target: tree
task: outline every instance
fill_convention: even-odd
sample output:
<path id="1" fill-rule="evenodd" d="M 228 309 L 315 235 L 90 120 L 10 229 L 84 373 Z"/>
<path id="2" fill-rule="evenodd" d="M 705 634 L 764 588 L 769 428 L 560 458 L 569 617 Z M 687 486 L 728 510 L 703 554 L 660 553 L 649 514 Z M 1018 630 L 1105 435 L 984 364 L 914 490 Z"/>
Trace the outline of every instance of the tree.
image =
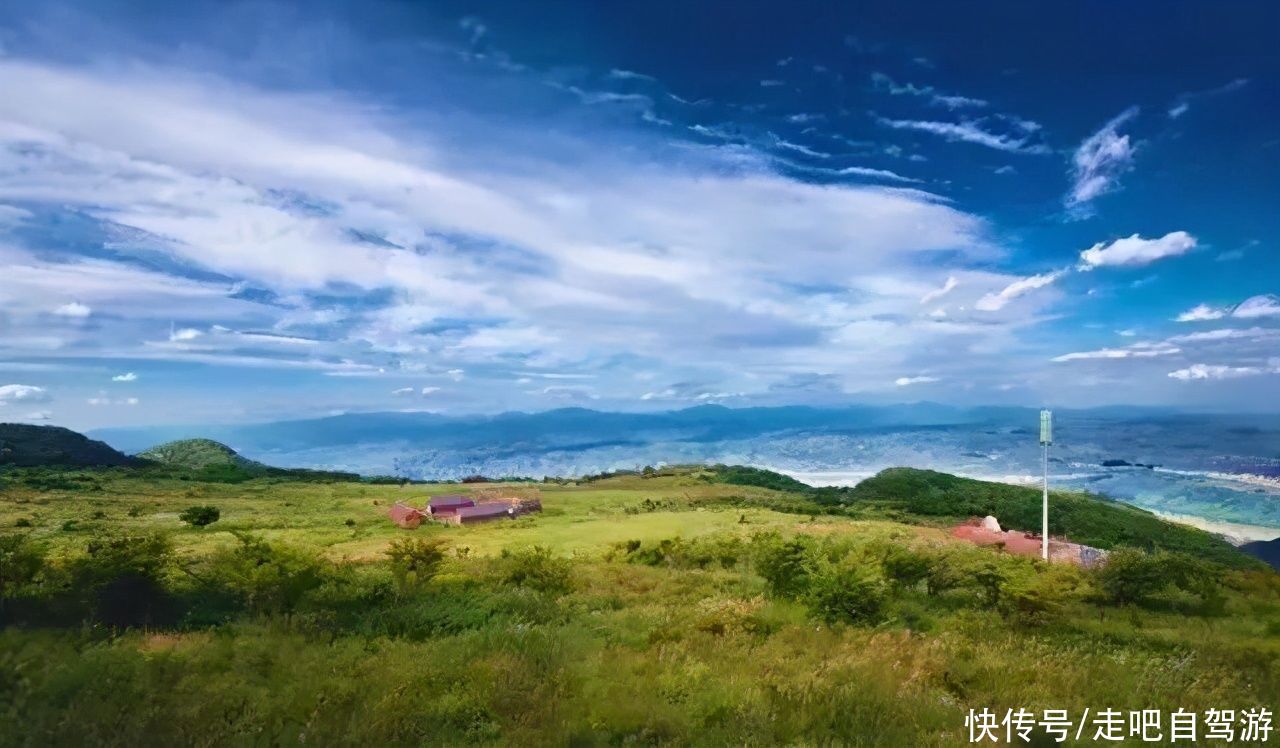
<path id="1" fill-rule="evenodd" d="M 154 535 L 109 537 L 90 541 L 86 555 L 75 560 L 71 567 L 72 587 L 83 595 L 93 614 L 100 621 L 112 626 L 146 625 L 158 622 L 170 612 L 171 599 L 162 581 L 172 559 L 172 547 L 166 536 Z"/>
<path id="2" fill-rule="evenodd" d="M 393 573 L 400 591 L 409 591 L 420 587 L 435 576 L 444 558 L 445 540 L 438 537 L 403 537 L 392 541 L 386 553 L 390 560 Z"/>
<path id="3" fill-rule="evenodd" d="M 1167 586 L 1169 580 L 1158 559 L 1139 550 L 1131 548 L 1119 548 L 1110 553 L 1104 565 L 1098 570 L 1096 579 L 1105 600 L 1115 604 L 1141 603 Z"/>
<path id="4" fill-rule="evenodd" d="M 179 519 L 184 522 L 189 524 L 194 527 L 204 527 L 216 522 L 220 519 L 220 510 L 213 506 L 204 505 L 206 506 L 194 506 L 190 507 L 179 514 Z"/>
<path id="5" fill-rule="evenodd" d="M 797 597 L 807 588 L 809 579 L 809 559 L 810 543 L 800 537 L 785 540 L 775 534 L 756 536 L 756 570 L 765 580 L 772 595 L 784 597 Z"/>
<path id="6" fill-rule="evenodd" d="M 3 602 L 5 598 L 14 596 L 15 592 L 34 581 L 43 568 L 45 558 L 44 549 L 34 543 L 24 534 L 0 535 L 0 610 L 3 610 Z"/>
<path id="7" fill-rule="evenodd" d="M 912 588 L 929 575 L 933 559 L 920 552 L 898 546 L 893 546 L 888 551 L 883 560 L 883 569 L 888 578 L 904 588 Z"/>

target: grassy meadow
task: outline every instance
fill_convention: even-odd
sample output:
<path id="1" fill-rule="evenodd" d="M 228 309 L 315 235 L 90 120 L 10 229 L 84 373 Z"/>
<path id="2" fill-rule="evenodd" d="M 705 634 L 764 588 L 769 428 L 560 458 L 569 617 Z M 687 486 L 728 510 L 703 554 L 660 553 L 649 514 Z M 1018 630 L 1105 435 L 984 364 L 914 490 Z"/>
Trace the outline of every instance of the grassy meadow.
<path id="1" fill-rule="evenodd" d="M 432 493 L 467 492 L 486 485 L 401 485 L 263 477 L 228 483 L 123 468 L 98 471 L 9 471 L 0 493 L 0 745 L 814 745 L 947 746 L 967 743 L 967 709 L 1189 709 L 1275 707 L 1280 703 L 1280 575 L 1247 561 L 1227 563 L 1209 540 L 1170 530 L 1139 551 L 1117 549 L 1111 573 L 1054 566 L 952 541 L 943 529 L 955 518 L 892 502 L 884 486 L 862 506 L 847 495 L 830 499 L 781 482 L 695 468 L 538 486 L 545 511 L 510 522 L 400 530 L 384 517 L 391 502 L 422 505 Z M 198 528 L 178 519 L 184 509 L 216 506 L 219 520 Z"/>

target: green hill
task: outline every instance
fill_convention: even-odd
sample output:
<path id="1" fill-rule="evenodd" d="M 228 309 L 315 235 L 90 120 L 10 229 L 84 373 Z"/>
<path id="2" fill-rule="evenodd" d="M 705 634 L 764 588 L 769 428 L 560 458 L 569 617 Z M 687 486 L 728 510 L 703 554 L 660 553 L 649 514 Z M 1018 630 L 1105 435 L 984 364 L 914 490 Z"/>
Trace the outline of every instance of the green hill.
<path id="1" fill-rule="evenodd" d="M 90 467 L 133 466 L 142 464 L 140 460 L 128 456 L 100 441 L 92 440 L 81 434 L 62 427 L 7 423 L 0 423 L 0 464 L 23 467 Z"/>
<path id="2" fill-rule="evenodd" d="M 976 480 L 934 471 L 911 468 L 890 468 L 849 488 L 811 488 L 782 475 L 761 469 L 717 466 L 717 481 L 739 485 L 751 485 L 802 494 L 812 509 L 829 513 L 874 513 L 888 517 L 960 519 L 993 514 L 1005 528 L 1038 532 L 1041 527 L 1041 492 L 1039 488 Z M 1203 530 L 1167 521 L 1145 510 L 1081 492 L 1055 491 L 1051 493 L 1050 532 L 1080 543 L 1105 549 L 1128 546 L 1149 550 L 1181 551 L 1236 567 L 1254 566 L 1256 562 L 1226 541 Z M 805 506 L 796 506 L 786 511 L 805 511 Z"/>
<path id="3" fill-rule="evenodd" d="M 261 463 L 242 457 L 234 450 L 219 442 L 208 439 L 196 438 L 172 441 L 155 446 L 138 454 L 140 458 L 171 467 L 198 470 L 230 467 L 248 471 L 264 471 L 268 468 Z"/>

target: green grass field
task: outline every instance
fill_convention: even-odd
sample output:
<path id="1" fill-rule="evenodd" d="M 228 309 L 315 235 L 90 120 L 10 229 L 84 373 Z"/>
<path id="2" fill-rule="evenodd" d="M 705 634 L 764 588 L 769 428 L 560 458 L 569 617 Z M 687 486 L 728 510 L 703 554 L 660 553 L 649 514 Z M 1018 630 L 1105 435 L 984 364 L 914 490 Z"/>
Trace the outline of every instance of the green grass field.
<path id="1" fill-rule="evenodd" d="M 1195 561 L 1194 584 L 1157 586 L 1132 603 L 1106 597 L 1114 580 L 953 542 L 942 529 L 950 519 L 883 509 L 804 512 L 804 495 L 726 482 L 702 470 L 650 477 L 622 476 L 573 485 L 540 484 L 543 513 L 479 526 L 397 529 L 384 512 L 396 500 L 421 506 L 429 495 L 483 486 L 378 485 L 260 478 L 237 483 L 213 483 L 120 469 L 27 480 L 13 473 L 0 488 L 0 537 L 20 535 L 44 554 L 41 568 L 23 577 L 17 551 L 0 556 L 8 623 L 0 636 L 0 745 L 814 745 L 949 746 L 967 743 L 967 709 L 1246 709 L 1280 704 L 1280 576 L 1253 565 Z M 127 589 L 164 611 L 140 623 L 112 625 L 99 591 Z M 172 548 L 158 563 L 89 547 L 96 539 L 157 534 Z M 206 528 L 189 527 L 177 515 L 194 504 L 218 507 L 222 518 Z M 388 557 L 394 540 L 420 538 L 416 567 Z M 269 543 L 246 546 L 245 532 Z"/>

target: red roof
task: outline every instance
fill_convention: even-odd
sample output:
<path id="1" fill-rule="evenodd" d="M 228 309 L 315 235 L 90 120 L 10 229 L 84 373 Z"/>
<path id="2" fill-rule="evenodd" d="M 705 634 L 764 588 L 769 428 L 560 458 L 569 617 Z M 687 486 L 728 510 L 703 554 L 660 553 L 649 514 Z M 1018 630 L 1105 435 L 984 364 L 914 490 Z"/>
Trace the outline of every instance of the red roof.
<path id="1" fill-rule="evenodd" d="M 428 506 L 432 509 L 443 509 L 476 506 L 473 499 L 464 495 L 443 495 L 434 497 L 429 500 Z"/>
<path id="2" fill-rule="evenodd" d="M 461 507 L 457 509 L 456 513 L 459 518 L 480 518 L 491 517 L 510 514 L 510 507 L 505 504 L 498 504 L 483 504 L 476 506 Z"/>

